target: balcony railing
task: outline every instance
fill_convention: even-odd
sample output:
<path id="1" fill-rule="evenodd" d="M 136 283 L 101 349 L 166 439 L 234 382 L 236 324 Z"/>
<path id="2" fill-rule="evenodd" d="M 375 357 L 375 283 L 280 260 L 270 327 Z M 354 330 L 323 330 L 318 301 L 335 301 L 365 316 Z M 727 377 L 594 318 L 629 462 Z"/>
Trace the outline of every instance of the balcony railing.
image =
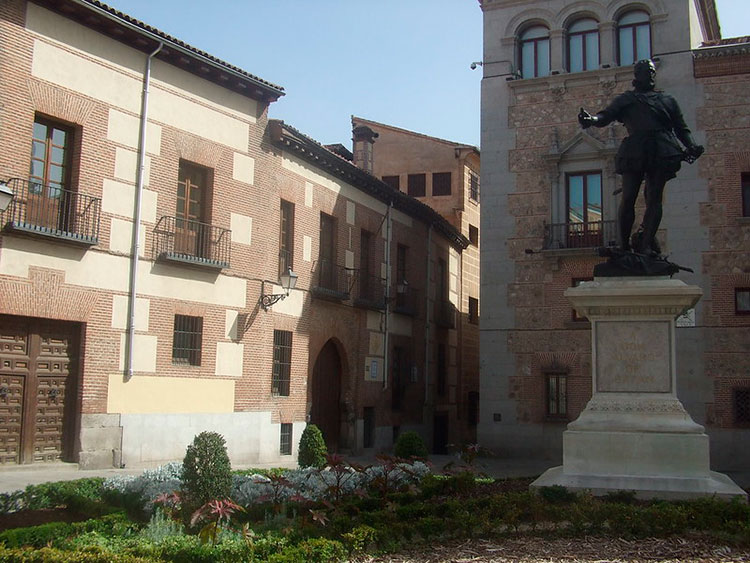
<path id="1" fill-rule="evenodd" d="M 325 298 L 337 300 L 345 300 L 349 298 L 350 290 L 350 285 L 353 271 L 342 266 L 340 266 L 327 259 L 318 259 L 315 264 L 314 268 L 313 283 L 311 290 L 315 296 Z"/>
<path id="2" fill-rule="evenodd" d="M 158 222 L 154 230 L 154 259 L 177 262 L 219 269 L 230 267 L 231 230 L 196 221 L 163 215 Z"/>
<path id="3" fill-rule="evenodd" d="M 455 328 L 456 324 L 456 308 L 454 304 L 446 300 L 441 300 L 435 302 L 435 322 L 439 327 L 446 328 Z"/>
<path id="4" fill-rule="evenodd" d="M 357 274 L 355 286 L 356 292 L 354 299 L 355 306 L 381 310 L 385 308 L 385 280 L 379 276 L 375 276 L 359 271 Z"/>
<path id="5" fill-rule="evenodd" d="M 393 312 L 413 316 L 417 314 L 418 292 L 416 289 L 410 286 L 402 287 L 397 286 L 394 290 L 395 295 L 395 299 L 393 307 Z"/>
<path id="6" fill-rule="evenodd" d="M 9 179 L 8 185 L 15 195 L 8 209 L 0 215 L 3 225 L 10 230 L 50 237 L 69 242 L 85 245 L 97 245 L 100 225 L 101 199 L 54 185 L 47 185 L 18 178 Z"/>
<path id="7" fill-rule="evenodd" d="M 544 250 L 561 249 L 569 249 L 592 248 L 608 245 L 617 239 L 616 220 L 578 223 L 567 223 L 545 224 Z"/>

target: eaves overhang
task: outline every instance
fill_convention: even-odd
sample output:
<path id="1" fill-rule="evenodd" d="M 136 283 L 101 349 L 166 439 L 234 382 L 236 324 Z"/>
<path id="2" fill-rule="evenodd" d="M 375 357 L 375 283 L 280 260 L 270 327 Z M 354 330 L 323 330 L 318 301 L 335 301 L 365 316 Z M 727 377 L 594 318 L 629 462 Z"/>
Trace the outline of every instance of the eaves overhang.
<path id="1" fill-rule="evenodd" d="M 97 0 L 30 0 L 36 4 L 52 11 L 145 53 L 151 53 L 162 43 L 162 48 L 156 56 L 160 60 L 250 98 L 267 103 L 273 102 L 285 94 L 283 87 L 273 84 L 215 57 L 117 10 Z"/>
<path id="2" fill-rule="evenodd" d="M 316 141 L 281 121 L 282 120 L 269 120 L 268 131 L 270 139 L 273 145 L 308 162 L 320 170 L 343 180 L 347 183 L 386 204 L 392 204 L 394 208 L 433 227 L 448 240 L 455 249 L 462 250 L 469 246 L 469 240 L 459 232 L 439 214 L 433 209 L 409 195 L 394 189 L 377 178 L 327 149 Z"/>

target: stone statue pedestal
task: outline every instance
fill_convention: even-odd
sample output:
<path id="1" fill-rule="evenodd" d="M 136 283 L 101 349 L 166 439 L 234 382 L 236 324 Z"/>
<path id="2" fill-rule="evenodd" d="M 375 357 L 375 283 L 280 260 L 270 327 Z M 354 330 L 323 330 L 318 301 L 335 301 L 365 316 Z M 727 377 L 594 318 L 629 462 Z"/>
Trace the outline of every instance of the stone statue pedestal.
<path id="1" fill-rule="evenodd" d="M 597 495 L 623 490 L 634 490 L 639 498 L 661 498 L 680 499 L 707 496 L 747 498 L 744 491 L 725 475 L 711 471 L 709 463 L 709 440 L 702 426 L 694 422 L 676 396 L 675 319 L 699 300 L 702 294 L 701 289 L 667 277 L 600 277 L 564 292 L 579 313 L 588 317 L 592 326 L 592 372 L 593 396 L 578 419 L 570 423 L 563 435 L 563 465 L 549 469 L 531 485 L 532 489 L 552 485 L 561 485 L 573 490 L 588 490 Z"/>

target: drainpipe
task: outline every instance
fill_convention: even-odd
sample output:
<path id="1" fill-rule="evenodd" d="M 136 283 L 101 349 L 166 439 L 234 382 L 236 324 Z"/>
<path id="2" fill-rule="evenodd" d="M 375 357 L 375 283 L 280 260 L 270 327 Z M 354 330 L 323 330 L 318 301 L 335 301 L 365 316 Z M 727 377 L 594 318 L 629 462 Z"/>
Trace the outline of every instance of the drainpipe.
<path id="1" fill-rule="evenodd" d="M 432 256 L 431 247 L 433 224 L 430 224 L 428 231 L 427 244 L 426 276 L 425 293 L 425 348 L 424 371 L 424 378 L 425 392 L 424 397 L 425 407 L 429 402 L 429 377 L 430 355 L 430 319 L 431 315 L 429 290 L 430 286 L 431 272 L 431 258 Z"/>
<path id="2" fill-rule="evenodd" d="M 163 41 L 157 47 L 147 58 L 143 86 L 139 141 L 137 178 L 135 194 L 135 206 L 133 236 L 129 292 L 128 327 L 126 346 L 127 350 L 125 370 L 126 381 L 132 377 L 133 373 L 134 344 L 135 330 L 135 314 L 137 291 L 137 279 L 140 249 L 141 214 L 142 210 L 142 193 L 143 189 L 146 153 L 146 142 L 149 92 L 152 59 L 163 49 Z"/>
<path id="3" fill-rule="evenodd" d="M 392 218 L 391 213 L 393 204 L 392 199 L 388 206 L 386 217 L 386 245 L 385 250 L 386 272 L 385 303 L 384 332 L 384 373 L 383 390 L 388 389 L 389 351 L 389 328 L 391 281 L 391 250 L 392 228 Z"/>

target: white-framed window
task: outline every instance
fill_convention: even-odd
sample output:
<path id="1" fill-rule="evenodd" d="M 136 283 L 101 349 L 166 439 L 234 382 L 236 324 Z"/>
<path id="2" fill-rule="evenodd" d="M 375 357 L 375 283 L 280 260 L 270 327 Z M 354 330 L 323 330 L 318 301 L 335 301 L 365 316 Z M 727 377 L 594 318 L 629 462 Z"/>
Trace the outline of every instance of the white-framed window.
<path id="1" fill-rule="evenodd" d="M 575 21 L 568 27 L 567 34 L 567 50 L 568 72 L 576 72 L 597 69 L 599 65 L 599 41 L 598 22 L 592 18 L 583 18 Z"/>
<path id="2" fill-rule="evenodd" d="M 520 38 L 520 54 L 519 67 L 521 72 L 522 78 L 528 78 L 548 76 L 550 73 L 550 48 L 549 29 L 541 25 L 536 25 L 528 28 L 521 33 Z"/>
<path id="3" fill-rule="evenodd" d="M 624 66 L 632 64 L 640 60 L 651 58 L 651 33 L 649 16 L 647 12 L 640 10 L 633 10 L 625 13 L 617 20 L 617 32 L 618 62 L 620 66 Z"/>

